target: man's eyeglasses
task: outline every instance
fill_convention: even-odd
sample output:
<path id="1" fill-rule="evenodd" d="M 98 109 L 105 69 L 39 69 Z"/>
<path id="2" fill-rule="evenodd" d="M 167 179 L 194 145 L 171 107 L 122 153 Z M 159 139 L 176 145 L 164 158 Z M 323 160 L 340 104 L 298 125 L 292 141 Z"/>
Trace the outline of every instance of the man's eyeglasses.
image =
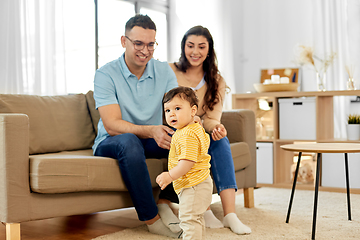
<path id="1" fill-rule="evenodd" d="M 140 41 L 134 40 L 136 41 L 131 40 L 128 36 L 125 36 L 127 39 L 133 43 L 134 47 L 135 50 L 139 50 L 139 51 L 144 49 L 146 45 L 149 51 L 154 51 L 156 48 L 158 44 L 157 42 L 151 42 L 148 44 L 146 44 Z"/>

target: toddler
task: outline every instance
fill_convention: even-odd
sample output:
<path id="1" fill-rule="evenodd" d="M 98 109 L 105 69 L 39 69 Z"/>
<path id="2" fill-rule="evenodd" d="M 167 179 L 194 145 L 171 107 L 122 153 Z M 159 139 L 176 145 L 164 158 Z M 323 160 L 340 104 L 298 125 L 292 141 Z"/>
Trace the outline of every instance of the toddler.
<path id="1" fill-rule="evenodd" d="M 179 212 L 180 226 L 183 230 L 183 239 L 205 239 L 205 224 L 203 215 L 211 203 L 213 187 L 212 180 L 210 174 L 210 157 L 208 150 L 210 143 L 210 138 L 201 125 L 195 122 L 194 118 L 197 112 L 198 100 L 195 93 L 191 88 L 185 87 L 178 87 L 171 90 L 164 96 L 163 101 L 166 121 L 169 126 L 177 129 L 172 137 L 168 162 L 168 171 L 164 172 L 157 176 L 156 181 L 162 189 L 172 182 L 175 190 L 179 198 Z"/>

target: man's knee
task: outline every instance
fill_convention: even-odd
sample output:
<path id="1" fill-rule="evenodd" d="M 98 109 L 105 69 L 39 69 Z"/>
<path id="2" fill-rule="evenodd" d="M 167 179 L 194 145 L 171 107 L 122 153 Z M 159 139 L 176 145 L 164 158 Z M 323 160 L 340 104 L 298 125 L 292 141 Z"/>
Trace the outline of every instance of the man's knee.
<path id="1" fill-rule="evenodd" d="M 117 144 L 116 148 L 117 147 L 119 151 L 137 150 L 135 151 L 143 150 L 144 148 L 140 140 L 135 134 L 131 133 L 124 133 L 120 135 L 118 135 Z"/>
<path id="2" fill-rule="evenodd" d="M 120 159 L 123 158 L 132 159 L 132 161 L 136 161 L 138 159 L 142 159 L 144 155 L 144 148 L 140 140 L 135 134 L 129 133 L 124 133 L 126 134 L 117 135 L 119 136 L 117 140 L 116 149 L 118 157 L 116 158 Z"/>
<path id="3" fill-rule="evenodd" d="M 118 139 L 117 140 L 118 145 L 122 146 L 126 148 L 130 148 L 131 147 L 136 148 L 140 147 L 143 148 L 143 147 L 140 140 L 135 134 L 131 133 L 126 133 L 118 135 L 117 134 Z"/>

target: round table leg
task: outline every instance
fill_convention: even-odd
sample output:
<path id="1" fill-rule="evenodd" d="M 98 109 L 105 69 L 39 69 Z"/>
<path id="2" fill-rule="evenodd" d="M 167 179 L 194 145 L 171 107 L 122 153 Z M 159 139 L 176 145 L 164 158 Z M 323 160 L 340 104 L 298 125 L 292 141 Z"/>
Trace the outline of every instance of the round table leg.
<path id="1" fill-rule="evenodd" d="M 316 225 L 317 208 L 318 198 L 318 196 L 319 180 L 321 161 L 322 157 L 321 153 L 318 153 L 317 155 L 317 159 L 316 176 L 315 190 L 314 201 L 313 219 L 312 234 L 312 239 L 315 239 Z"/>
<path id="2" fill-rule="evenodd" d="M 349 180 L 348 163 L 348 156 L 346 152 L 345 155 L 345 170 L 346 180 L 347 196 L 348 213 L 348 220 L 352 221 L 351 220 L 351 212 L 350 197 L 349 184 Z"/>
<path id="3" fill-rule="evenodd" d="M 293 183 L 291 195 L 289 204 L 288 209 L 287 217 L 286 219 L 286 223 L 289 223 L 289 221 L 291 210 L 294 194 L 297 180 L 297 179 L 300 163 L 302 152 L 299 152 L 298 160 L 295 172 Z"/>

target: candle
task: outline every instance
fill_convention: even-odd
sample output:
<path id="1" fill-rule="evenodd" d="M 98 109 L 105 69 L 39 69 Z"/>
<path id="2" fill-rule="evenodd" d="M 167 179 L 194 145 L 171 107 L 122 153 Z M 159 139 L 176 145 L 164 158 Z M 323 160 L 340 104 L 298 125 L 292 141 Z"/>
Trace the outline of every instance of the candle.
<path id="1" fill-rule="evenodd" d="M 270 79 L 265 79 L 263 83 L 264 84 L 271 84 L 272 83 Z"/>
<path id="2" fill-rule="evenodd" d="M 287 77 L 281 77 L 280 79 L 280 83 L 289 83 L 289 78 Z"/>
<path id="3" fill-rule="evenodd" d="M 271 75 L 271 79 L 272 83 L 280 83 L 280 76 L 278 75 Z"/>

